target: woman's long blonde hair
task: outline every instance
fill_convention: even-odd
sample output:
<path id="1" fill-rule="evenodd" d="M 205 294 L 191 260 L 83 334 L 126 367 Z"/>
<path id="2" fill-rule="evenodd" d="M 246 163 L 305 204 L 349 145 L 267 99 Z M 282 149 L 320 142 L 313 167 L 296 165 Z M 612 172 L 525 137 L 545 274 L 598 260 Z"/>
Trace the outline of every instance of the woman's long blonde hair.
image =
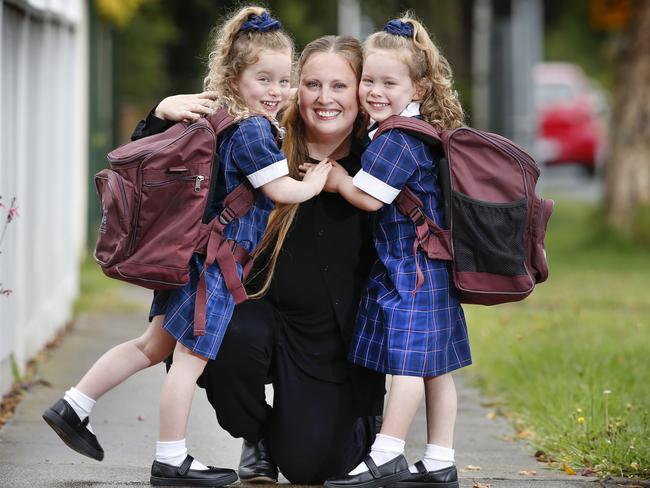
<path id="1" fill-rule="evenodd" d="M 298 204 L 278 204 L 270 215 L 267 228 L 264 236 L 254 253 L 255 257 L 264 255 L 266 259 L 265 265 L 256 274 L 266 272 L 264 283 L 260 290 L 253 294 L 250 298 L 259 298 L 265 294 L 271 283 L 278 256 L 298 210 Z M 328 35 L 315 40 L 306 45 L 299 58 L 297 70 L 297 77 L 299 86 L 303 67 L 312 56 L 323 53 L 336 53 L 345 59 L 356 76 L 358 85 L 361 76 L 363 56 L 361 43 L 355 37 Z M 286 129 L 286 134 L 283 142 L 282 149 L 287 159 L 289 168 L 289 176 L 299 178 L 298 166 L 309 159 L 304 122 L 300 115 L 297 94 L 291 100 L 289 106 L 284 113 L 282 124 Z M 359 137 L 366 129 L 367 116 L 360 112 L 352 130 L 352 137 Z"/>
<path id="2" fill-rule="evenodd" d="M 294 44 L 288 35 L 280 30 L 274 30 L 263 32 L 250 30 L 239 31 L 243 24 L 254 16 L 260 16 L 269 10 L 258 6 L 247 6 L 242 8 L 223 22 L 221 26 L 215 30 L 208 57 L 208 72 L 204 80 L 204 89 L 217 92 L 217 96 L 214 108 L 228 108 L 229 112 L 237 121 L 250 116 L 250 111 L 241 97 L 237 89 L 237 80 L 242 71 L 247 67 L 257 62 L 259 54 L 262 50 L 279 51 L 288 51 L 293 59 Z"/>
<path id="3" fill-rule="evenodd" d="M 413 28 L 413 38 L 397 35 L 384 31 L 377 32 L 368 37 L 364 44 L 364 56 L 368 55 L 373 49 L 390 50 L 395 50 L 407 53 L 402 59 L 409 68 L 411 78 L 413 82 L 425 89 L 421 101 L 420 112 L 424 120 L 442 130 L 452 129 L 461 126 L 464 120 L 464 113 L 456 92 L 453 87 L 452 71 L 449 63 L 432 41 L 426 29 L 410 12 L 406 12 L 398 21 L 410 24 Z"/>

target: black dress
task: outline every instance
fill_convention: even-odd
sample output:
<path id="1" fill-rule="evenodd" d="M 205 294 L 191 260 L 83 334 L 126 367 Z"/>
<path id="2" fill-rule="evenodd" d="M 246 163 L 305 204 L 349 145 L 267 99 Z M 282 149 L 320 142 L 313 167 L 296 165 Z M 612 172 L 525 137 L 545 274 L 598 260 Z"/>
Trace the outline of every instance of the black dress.
<path id="1" fill-rule="evenodd" d="M 216 360 L 209 362 L 200 381 L 222 427 L 232 435 L 254 442 L 266 437 L 271 455 L 285 477 L 293 483 L 318 485 L 328 478 L 346 473 L 358 464 L 367 453 L 377 431 L 376 419 L 383 411 L 384 375 L 352 365 L 346 358 L 360 296 L 371 266 L 376 257 L 366 214 L 347 203 L 339 194 L 323 193 L 300 205 L 279 256 L 270 290 L 263 299 L 249 301 L 236 307 Z M 132 139 L 162 131 L 170 124 L 151 115 L 136 128 Z M 351 174 L 356 173 L 361 165 L 359 155 L 354 152 L 339 161 Z M 266 383 L 272 383 L 274 392 L 273 407 L 267 404 L 264 391 Z"/>

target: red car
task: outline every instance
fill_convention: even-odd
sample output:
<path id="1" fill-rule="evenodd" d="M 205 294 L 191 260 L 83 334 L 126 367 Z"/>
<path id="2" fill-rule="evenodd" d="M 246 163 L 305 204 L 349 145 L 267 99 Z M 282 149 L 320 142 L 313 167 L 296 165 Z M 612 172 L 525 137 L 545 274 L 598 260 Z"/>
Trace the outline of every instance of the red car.
<path id="1" fill-rule="evenodd" d="M 594 174 L 600 162 L 606 139 L 605 111 L 605 103 L 602 95 L 594 89 L 580 67 L 569 63 L 539 63 L 533 70 L 538 128 L 536 147 L 537 158 L 540 162 L 553 165 L 558 164 L 577 164 L 583 166 L 590 174 Z"/>

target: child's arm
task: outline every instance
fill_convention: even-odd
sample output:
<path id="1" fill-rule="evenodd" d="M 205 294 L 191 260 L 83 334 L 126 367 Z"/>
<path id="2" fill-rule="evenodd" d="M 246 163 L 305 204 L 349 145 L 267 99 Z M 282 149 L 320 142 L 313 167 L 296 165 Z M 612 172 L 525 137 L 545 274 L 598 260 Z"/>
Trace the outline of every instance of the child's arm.
<path id="1" fill-rule="evenodd" d="M 337 186 L 339 194 L 354 206 L 362 210 L 371 212 L 376 211 L 383 207 L 384 203 L 353 185 L 353 178 L 346 173 L 345 175 L 341 176 Z"/>
<path id="2" fill-rule="evenodd" d="M 320 193 L 327 180 L 328 174 L 332 168 L 331 162 L 326 159 L 315 165 L 307 171 L 303 180 L 299 181 L 287 176 L 283 176 L 275 179 L 263 185 L 261 188 L 265 195 L 277 203 L 291 204 L 300 203 L 308 200 Z"/>
<path id="3" fill-rule="evenodd" d="M 367 193 L 353 185 L 353 179 L 342 166 L 337 163 L 333 163 L 333 167 L 328 176 L 326 188 L 328 191 L 337 192 L 352 205 L 364 211 L 375 211 L 380 209 L 385 204 Z"/>

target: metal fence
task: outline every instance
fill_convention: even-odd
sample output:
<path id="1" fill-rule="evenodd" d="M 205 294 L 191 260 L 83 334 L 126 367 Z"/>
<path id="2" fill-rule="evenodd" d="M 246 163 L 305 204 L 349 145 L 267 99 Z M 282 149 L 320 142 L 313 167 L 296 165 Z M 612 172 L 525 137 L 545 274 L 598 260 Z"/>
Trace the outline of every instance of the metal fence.
<path id="1" fill-rule="evenodd" d="M 20 216 L 8 226 L 0 256 L 0 283 L 13 290 L 9 296 L 0 296 L 0 394 L 7 391 L 14 380 L 12 366 L 22 373 L 26 364 L 72 318 L 72 307 L 79 290 L 79 264 L 85 248 L 85 225 L 87 162 L 87 19 L 84 0 L 0 0 L 1 12 L 0 35 L 2 42 L 0 56 L 0 194 L 5 205 L 15 196 Z M 0 214 L 0 226 L 4 225 L 6 212 Z"/>

